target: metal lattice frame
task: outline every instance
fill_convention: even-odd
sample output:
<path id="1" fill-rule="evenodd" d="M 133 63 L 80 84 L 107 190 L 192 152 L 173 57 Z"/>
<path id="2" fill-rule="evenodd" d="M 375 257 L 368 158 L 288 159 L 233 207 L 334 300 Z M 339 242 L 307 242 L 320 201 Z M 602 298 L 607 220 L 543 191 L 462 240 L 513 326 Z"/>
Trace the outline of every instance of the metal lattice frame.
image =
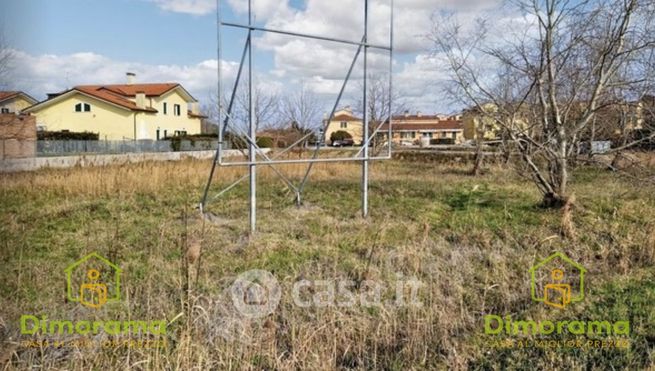
<path id="1" fill-rule="evenodd" d="M 377 160 L 387 160 L 391 158 L 392 123 L 393 57 L 393 39 L 394 7 L 393 0 L 390 0 L 391 10 L 389 46 L 368 43 L 369 0 L 364 0 L 364 31 L 360 42 L 343 39 L 258 27 L 253 24 L 252 0 L 248 0 L 248 24 L 246 25 L 222 21 L 220 6 L 222 0 L 217 0 L 218 46 L 218 145 L 208 180 L 200 205 L 201 212 L 205 214 L 210 188 L 218 165 L 223 167 L 234 166 L 248 167 L 248 173 L 215 195 L 212 200 L 223 195 L 248 178 L 250 185 L 250 222 L 251 232 L 256 231 L 256 184 L 257 166 L 269 166 L 294 194 L 296 203 L 300 205 L 303 192 L 315 163 L 324 163 L 356 161 L 362 163 L 361 190 L 361 206 L 363 218 L 368 216 L 369 162 Z M 252 43 L 254 31 L 272 33 L 357 46 L 357 50 L 339 92 L 335 103 L 322 131 L 322 137 L 318 140 L 311 158 L 294 160 L 279 160 L 278 158 L 309 138 L 313 133 L 307 134 L 271 158 L 256 144 L 256 132 L 254 116 L 252 77 L 253 68 Z M 363 132 L 364 140 L 361 148 L 353 157 L 341 158 L 319 158 L 320 144 L 325 142 L 327 127 L 333 119 L 358 60 L 363 53 Z M 367 84 L 368 78 L 368 48 L 389 51 L 389 116 L 387 120 L 381 120 L 373 132 L 369 132 Z M 241 57 L 240 64 L 227 108 L 222 106 L 222 27 L 246 29 L 248 33 Z M 246 62 L 248 66 L 248 132 L 230 125 L 236 96 Z M 241 150 L 248 161 L 226 162 L 223 157 L 224 134 L 229 126 L 248 143 L 248 151 Z M 282 164 L 309 164 L 301 183 L 297 186 L 275 167 Z M 370 156 L 369 146 L 386 121 L 390 122 L 387 129 L 387 152 L 385 156 Z M 258 154 L 263 161 L 257 159 Z"/>

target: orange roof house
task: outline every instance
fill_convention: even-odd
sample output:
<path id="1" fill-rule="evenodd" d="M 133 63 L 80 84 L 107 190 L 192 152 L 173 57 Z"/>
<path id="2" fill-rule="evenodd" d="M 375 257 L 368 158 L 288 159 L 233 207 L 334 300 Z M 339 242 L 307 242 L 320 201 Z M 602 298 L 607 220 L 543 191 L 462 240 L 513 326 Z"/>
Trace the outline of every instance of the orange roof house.
<path id="1" fill-rule="evenodd" d="M 23 112 L 37 115 L 37 126 L 42 130 L 56 131 L 61 130 L 98 132 L 101 139 L 116 140 L 132 139 L 137 140 L 156 140 L 176 135 L 189 134 L 199 134 L 201 130 L 201 120 L 205 117 L 198 111 L 198 101 L 178 83 L 156 83 L 138 84 L 132 82 L 134 74 L 127 74 L 130 79 L 127 84 L 107 85 L 81 85 L 57 94 L 49 94 L 49 98 L 28 108 Z"/>
<path id="2" fill-rule="evenodd" d="M 456 144 L 463 142 L 464 138 L 463 133 L 463 125 L 460 117 L 456 116 L 432 115 L 423 115 L 420 112 L 412 116 L 407 112 L 403 115 L 398 115 L 393 117 L 392 133 L 392 142 L 397 144 L 408 145 L 415 145 L 419 144 L 421 138 L 428 138 L 434 141 Z M 389 123 L 385 122 L 381 127 L 378 134 L 385 141 L 388 135 Z"/>

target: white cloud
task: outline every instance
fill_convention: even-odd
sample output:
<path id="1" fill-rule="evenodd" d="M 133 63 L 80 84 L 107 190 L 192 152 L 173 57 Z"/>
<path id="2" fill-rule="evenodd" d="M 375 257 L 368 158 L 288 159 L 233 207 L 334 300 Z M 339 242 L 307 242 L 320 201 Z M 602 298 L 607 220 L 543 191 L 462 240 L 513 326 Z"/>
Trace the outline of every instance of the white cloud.
<path id="1" fill-rule="evenodd" d="M 27 91 L 42 100 L 49 93 L 60 92 L 76 85 L 91 84 L 115 84 L 126 83 L 125 73 L 129 71 L 137 74 L 137 82 L 147 83 L 154 82 L 179 82 L 193 95 L 205 103 L 207 98 L 217 90 L 217 76 L 218 60 L 208 60 L 192 65 L 152 65 L 133 62 L 117 61 L 95 53 L 85 52 L 66 55 L 42 55 L 34 56 L 21 51 L 16 51 L 13 70 L 14 76 L 12 85 L 16 89 Z M 235 62 L 222 62 L 224 76 L 229 79 L 235 77 L 238 66 Z"/>
<path id="2" fill-rule="evenodd" d="M 255 20 L 266 20 L 275 17 L 287 17 L 293 15 L 287 1 L 273 0 L 252 0 L 252 10 Z M 247 14 L 248 10 L 248 0 L 228 0 L 229 6 L 236 12 L 240 14 Z"/>
<path id="3" fill-rule="evenodd" d="M 255 39 L 255 47 L 272 52 L 274 64 L 273 74 L 279 77 L 291 78 L 308 82 L 309 88 L 317 93 L 323 93 L 340 86 L 357 48 L 336 43 L 323 42 L 270 33 L 266 33 Z M 363 37 L 364 23 L 363 1 L 359 0 L 306 0 L 304 8 L 298 9 L 289 6 L 288 1 L 254 0 L 252 9 L 267 18 L 260 16 L 258 20 L 263 21 L 268 28 L 326 36 L 358 42 Z M 410 72 L 424 72 L 428 67 L 424 59 L 431 44 L 427 37 L 433 26 L 433 14 L 453 12 L 470 23 L 480 12 L 498 5 L 499 0 L 396 0 L 394 8 L 394 50 L 398 54 L 422 55 L 413 63 L 417 66 L 406 66 L 403 81 L 415 81 L 425 86 L 428 82 L 426 74 L 410 76 Z M 389 23 L 391 14 L 390 0 L 371 0 L 369 4 L 369 43 L 388 46 L 390 35 Z M 369 60 L 369 71 L 373 73 L 385 73 L 388 69 L 388 53 L 370 49 Z M 247 0 L 229 0 L 229 4 L 240 14 L 247 10 Z M 352 77 L 361 80 L 362 72 L 359 64 Z M 412 85 L 412 92 L 426 90 Z"/>
<path id="4" fill-rule="evenodd" d="M 88 52 L 63 55 L 31 55 L 17 50 L 14 87 L 26 91 L 42 99 L 48 93 L 61 91 L 74 85 L 124 83 L 126 71 L 135 72 L 139 82 L 179 82 L 204 103 L 215 93 L 217 84 L 217 60 L 209 60 L 187 65 L 157 65 L 115 60 L 99 54 Z M 399 66 L 394 76 L 395 86 L 406 98 L 410 107 L 429 113 L 448 111 L 449 104 L 440 86 L 445 77 L 438 67 L 438 60 L 426 50 L 431 46 L 425 36 L 432 28 L 432 15 L 437 11 L 453 11 L 459 20 L 470 24 L 481 11 L 497 4 L 497 0 L 395 0 L 396 7 L 395 32 L 395 48 L 398 53 L 412 56 L 412 60 Z M 256 71 L 258 82 L 268 90 L 287 91 L 303 85 L 312 92 L 326 96 L 335 96 L 339 90 L 357 47 L 264 33 L 255 42 L 256 49 L 271 52 L 273 65 L 270 71 Z M 335 37 L 356 41 L 361 39 L 363 29 L 361 0 L 306 0 L 303 9 L 291 8 L 287 0 L 254 0 L 253 9 L 258 21 L 264 23 L 267 27 Z M 372 0 L 370 7 L 370 42 L 378 44 L 387 44 L 389 35 L 389 0 Z M 205 14 L 215 11 L 215 0 L 149 0 L 165 10 L 190 14 Z M 374 73 L 387 73 L 389 63 L 387 54 L 371 49 L 369 55 L 369 70 Z M 361 58 L 346 92 L 347 96 L 355 94 L 362 72 Z M 238 64 L 226 61 L 223 65 L 225 81 L 234 80 Z M 247 10 L 247 2 L 243 0 L 228 0 L 227 4 L 242 16 Z M 498 24 L 508 25 L 509 19 L 521 24 L 522 20 L 501 14 L 496 20 Z"/>
<path id="5" fill-rule="evenodd" d="M 216 9 L 216 0 L 147 0 L 155 3 L 163 10 L 167 11 L 197 15 L 205 15 L 214 12 Z"/>

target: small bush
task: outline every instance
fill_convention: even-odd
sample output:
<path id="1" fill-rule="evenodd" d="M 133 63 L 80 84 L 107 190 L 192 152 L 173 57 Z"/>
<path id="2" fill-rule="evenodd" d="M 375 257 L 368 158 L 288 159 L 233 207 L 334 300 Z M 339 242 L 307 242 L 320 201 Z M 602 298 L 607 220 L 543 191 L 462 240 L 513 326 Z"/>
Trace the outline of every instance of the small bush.
<path id="1" fill-rule="evenodd" d="M 37 140 L 72 140 L 91 141 L 95 141 L 99 140 L 99 134 L 90 132 L 72 132 L 65 130 L 60 131 L 37 131 Z"/>
<path id="2" fill-rule="evenodd" d="M 201 134 L 185 135 L 169 137 L 164 138 L 161 140 L 170 141 L 171 143 L 171 147 L 172 151 L 177 152 L 181 150 L 181 145 L 182 141 L 186 141 L 190 142 L 191 147 L 195 148 L 198 143 L 205 143 L 209 144 L 211 141 L 215 141 L 219 138 L 217 134 Z M 200 145 L 200 148 L 208 147 Z"/>
<path id="3" fill-rule="evenodd" d="M 256 142 L 258 147 L 263 148 L 273 148 L 274 146 L 274 142 L 273 138 L 264 136 L 265 137 L 259 137 Z"/>
<path id="4" fill-rule="evenodd" d="M 338 131 L 334 132 L 333 132 L 330 137 L 331 142 L 349 139 L 353 139 L 351 134 L 345 131 L 341 130 Z"/>
<path id="5" fill-rule="evenodd" d="M 435 139 L 431 139 L 430 142 L 431 145 L 454 145 L 455 143 L 455 139 L 449 138 L 439 138 Z"/>

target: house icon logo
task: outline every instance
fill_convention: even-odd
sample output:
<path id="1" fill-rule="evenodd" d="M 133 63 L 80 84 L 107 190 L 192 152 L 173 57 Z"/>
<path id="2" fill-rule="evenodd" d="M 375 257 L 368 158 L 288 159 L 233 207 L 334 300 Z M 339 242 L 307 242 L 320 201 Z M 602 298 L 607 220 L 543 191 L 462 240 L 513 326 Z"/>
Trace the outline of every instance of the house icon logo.
<path id="1" fill-rule="evenodd" d="M 547 305 L 561 309 L 565 308 L 571 303 L 582 301 L 584 297 L 584 276 L 586 269 L 563 254 L 558 252 L 541 261 L 530 269 L 531 279 L 531 290 L 532 300 L 538 302 L 542 302 Z"/>
<path id="2" fill-rule="evenodd" d="M 122 270 L 116 265 L 96 253 L 91 253 L 66 268 L 67 294 L 68 301 L 77 302 L 87 307 L 96 309 L 100 308 L 109 302 L 120 301 L 120 277 Z"/>

